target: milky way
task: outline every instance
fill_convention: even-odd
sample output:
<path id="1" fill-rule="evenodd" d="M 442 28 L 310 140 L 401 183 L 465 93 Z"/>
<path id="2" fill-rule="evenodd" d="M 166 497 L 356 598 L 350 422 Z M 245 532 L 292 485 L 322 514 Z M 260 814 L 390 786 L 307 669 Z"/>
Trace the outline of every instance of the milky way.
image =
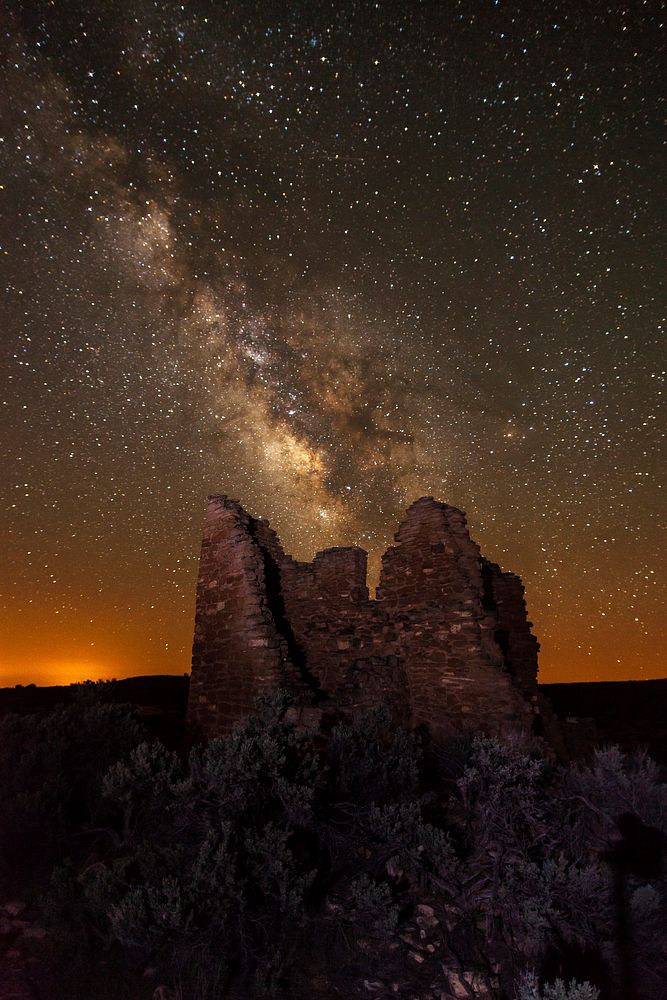
<path id="1" fill-rule="evenodd" d="M 662 508 L 658 464 L 663 314 L 659 123 L 661 6 L 526 2 L 404 3 L 10 3 L 4 21 L 0 220 L 2 282 L 3 528 L 2 675 L 7 683 L 188 670 L 200 528 L 207 493 L 226 492 L 272 522 L 288 551 L 302 559 L 331 544 L 362 544 L 375 568 L 408 502 L 425 493 L 462 507 L 483 550 L 523 576 L 539 638 L 542 680 L 661 676 L 664 645 L 658 559 Z"/>

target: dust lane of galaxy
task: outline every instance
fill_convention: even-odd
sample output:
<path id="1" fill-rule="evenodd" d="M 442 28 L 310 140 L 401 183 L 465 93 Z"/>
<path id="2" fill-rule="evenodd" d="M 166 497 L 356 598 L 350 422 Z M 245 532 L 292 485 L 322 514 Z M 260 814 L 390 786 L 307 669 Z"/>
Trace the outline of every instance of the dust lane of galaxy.
<path id="1" fill-rule="evenodd" d="M 466 509 L 473 535 L 488 555 L 522 575 L 541 650 L 541 681 L 664 677 L 664 589 L 659 570 L 662 505 L 660 471 L 663 329 L 660 125 L 660 3 L 585 5 L 571 2 L 333 3 L 84 3 L 9 0 L 3 19 L 0 175 L 3 533 L 0 683 L 47 683 L 188 669 L 199 539 L 206 494 L 224 491 L 272 522 L 288 551 L 302 559 L 331 544 L 360 544 L 369 551 L 374 574 L 405 507 L 418 495 L 432 495 Z"/>

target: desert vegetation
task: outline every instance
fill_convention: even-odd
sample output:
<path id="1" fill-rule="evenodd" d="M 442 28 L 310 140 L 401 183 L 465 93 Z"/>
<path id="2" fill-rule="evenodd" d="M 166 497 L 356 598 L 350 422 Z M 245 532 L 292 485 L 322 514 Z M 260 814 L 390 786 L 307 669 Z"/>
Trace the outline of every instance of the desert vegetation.
<path id="1" fill-rule="evenodd" d="M 289 723 L 287 696 L 267 698 L 230 736 L 187 747 L 147 739 L 131 707 L 112 703 L 106 685 L 85 685 L 73 702 L 42 715 L 8 715 L 0 720 L 0 851 L 6 898 L 23 898 L 46 934 L 33 942 L 29 974 L 55 998 L 218 1000 L 225 998 L 433 997 L 466 996 L 503 1000 L 589 1000 L 636 996 L 648 1000 L 662 996 L 667 966 L 664 944 L 666 893 L 664 865 L 667 805 L 661 773 L 650 757 L 609 747 L 568 766 L 546 756 L 539 744 L 466 735 L 443 746 L 393 727 L 381 706 L 353 720 L 332 719 L 327 731 L 312 734 Z"/>

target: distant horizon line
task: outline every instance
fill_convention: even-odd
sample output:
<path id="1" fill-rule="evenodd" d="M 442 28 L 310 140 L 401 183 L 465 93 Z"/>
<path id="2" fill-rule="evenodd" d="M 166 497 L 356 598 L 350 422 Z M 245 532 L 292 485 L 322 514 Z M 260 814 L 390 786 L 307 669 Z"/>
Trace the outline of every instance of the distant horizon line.
<path id="1" fill-rule="evenodd" d="M 125 677 L 97 678 L 87 678 L 83 680 L 60 684 L 40 684 L 36 682 L 16 683 L 12 685 L 0 686 L 0 691 L 5 691 L 21 689 L 44 689 L 76 687 L 86 684 L 94 684 L 119 683 L 136 680 L 153 680 L 169 678 L 190 678 L 190 672 L 185 671 L 178 673 L 161 673 L 129 675 Z M 549 681 L 540 682 L 538 677 L 538 686 L 542 687 L 569 686 L 577 684 L 586 685 L 612 684 L 616 685 L 627 684 L 641 684 L 667 681 L 667 675 L 661 677 L 593 680 Z"/>

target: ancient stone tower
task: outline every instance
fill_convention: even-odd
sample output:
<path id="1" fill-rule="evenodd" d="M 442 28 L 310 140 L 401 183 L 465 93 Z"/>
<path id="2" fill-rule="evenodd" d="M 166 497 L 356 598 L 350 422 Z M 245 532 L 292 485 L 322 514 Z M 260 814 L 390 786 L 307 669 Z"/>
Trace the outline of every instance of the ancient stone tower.
<path id="1" fill-rule="evenodd" d="M 388 705 L 397 721 L 409 726 L 426 724 L 435 739 L 444 739 L 468 727 L 492 734 L 536 731 L 539 725 L 536 676 L 538 643 L 529 629 L 521 580 L 483 558 L 468 533 L 463 512 L 427 496 L 412 504 L 383 560 L 376 600 L 370 600 L 366 582 L 366 552 L 359 548 L 331 548 L 317 554 L 312 563 L 300 563 L 284 553 L 268 522 L 252 517 L 237 503 L 220 494 L 209 498 L 200 562 L 188 720 L 208 736 L 228 732 L 234 722 L 252 710 L 255 696 L 281 687 L 292 691 L 302 717 L 313 720 L 328 708 L 350 713 L 380 701 Z"/>

